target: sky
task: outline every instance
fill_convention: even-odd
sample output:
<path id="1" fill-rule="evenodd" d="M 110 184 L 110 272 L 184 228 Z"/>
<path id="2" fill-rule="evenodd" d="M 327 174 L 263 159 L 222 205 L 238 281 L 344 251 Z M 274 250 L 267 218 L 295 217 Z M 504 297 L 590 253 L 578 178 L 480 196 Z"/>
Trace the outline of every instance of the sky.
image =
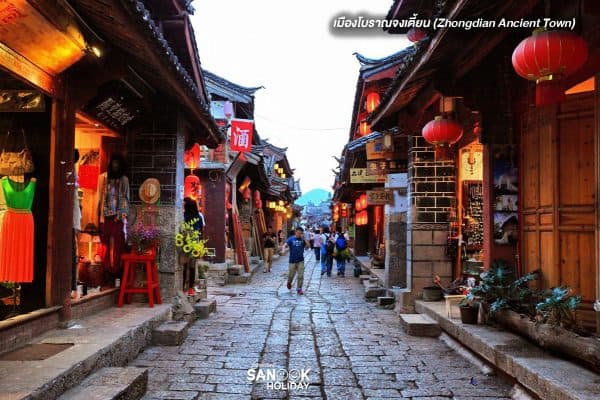
<path id="1" fill-rule="evenodd" d="M 255 96 L 255 116 L 256 128 L 262 138 L 277 146 L 288 148 L 287 156 L 304 193 L 316 188 L 331 190 L 334 180 L 332 169 L 338 167 L 333 155 L 339 157 L 348 138 L 359 65 L 352 53 L 357 52 L 371 58 L 379 58 L 396 52 L 411 44 L 404 37 L 382 34 L 345 36 L 331 33 L 330 27 L 334 17 L 343 13 L 354 14 L 361 12 L 385 16 L 393 0 L 307 0 L 300 2 L 265 0 L 196 0 L 193 4 L 196 11 L 192 19 L 197 41 L 202 67 L 242 86 L 265 86 Z"/>

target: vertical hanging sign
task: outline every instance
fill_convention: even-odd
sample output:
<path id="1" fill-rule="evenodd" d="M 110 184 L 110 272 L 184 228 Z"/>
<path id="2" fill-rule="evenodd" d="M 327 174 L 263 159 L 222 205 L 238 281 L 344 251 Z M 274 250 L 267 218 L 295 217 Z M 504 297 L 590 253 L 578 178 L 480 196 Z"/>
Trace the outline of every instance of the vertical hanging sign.
<path id="1" fill-rule="evenodd" d="M 253 128 L 254 120 L 232 119 L 231 122 L 231 130 L 230 149 L 233 151 L 237 151 L 241 153 L 250 152 L 252 148 L 252 144 Z"/>

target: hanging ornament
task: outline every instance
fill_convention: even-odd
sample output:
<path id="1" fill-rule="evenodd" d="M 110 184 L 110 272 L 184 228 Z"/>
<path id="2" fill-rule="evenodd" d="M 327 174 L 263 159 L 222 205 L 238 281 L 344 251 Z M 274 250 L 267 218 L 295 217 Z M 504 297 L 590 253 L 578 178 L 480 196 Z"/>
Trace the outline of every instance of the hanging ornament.
<path id="1" fill-rule="evenodd" d="M 411 28 L 407 33 L 407 37 L 410 42 L 415 43 L 419 42 L 427 37 L 427 33 L 425 30 L 418 28 Z"/>
<path id="2" fill-rule="evenodd" d="M 198 196 L 199 191 L 201 186 L 199 177 L 195 175 L 191 174 L 185 178 L 184 183 L 184 198 L 188 197 L 195 200 Z"/>
<path id="3" fill-rule="evenodd" d="M 380 102 L 380 98 L 379 93 L 375 92 L 372 92 L 367 95 L 366 102 L 366 108 L 367 112 L 371 113 L 376 109 Z"/>
<path id="4" fill-rule="evenodd" d="M 556 104 L 563 101 L 565 97 L 565 89 L 562 82 L 563 78 L 572 74 L 582 67 L 588 57 L 588 46 L 584 39 L 570 31 L 534 31 L 533 35 L 521 41 L 512 54 L 512 63 L 516 73 L 525 79 L 536 81 L 536 105 Z"/>
<path id="5" fill-rule="evenodd" d="M 191 169 L 197 169 L 200 165 L 200 159 L 201 149 L 199 143 L 195 143 L 192 147 L 184 152 L 184 161 L 185 167 Z"/>
<path id="6" fill-rule="evenodd" d="M 440 116 L 436 116 L 435 119 L 427 123 L 422 130 L 422 134 L 425 140 L 434 146 L 436 160 L 447 160 L 451 159 L 451 155 L 449 146 L 457 142 L 462 137 L 463 129 L 461 125 L 457 122 Z"/>

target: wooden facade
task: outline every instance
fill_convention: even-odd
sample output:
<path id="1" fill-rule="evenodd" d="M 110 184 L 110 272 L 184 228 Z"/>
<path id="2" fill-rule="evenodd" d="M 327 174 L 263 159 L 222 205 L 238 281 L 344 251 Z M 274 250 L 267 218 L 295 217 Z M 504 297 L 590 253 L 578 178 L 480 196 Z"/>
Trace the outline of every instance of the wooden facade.
<path id="1" fill-rule="evenodd" d="M 598 223 L 597 193 L 600 182 L 597 174 L 598 162 L 597 143 L 600 136 L 595 122 L 596 96 L 594 91 L 567 95 L 567 100 L 559 105 L 536 109 L 530 114 L 531 120 L 523 131 L 521 154 L 522 160 L 522 255 L 524 272 L 541 268 L 543 287 L 568 286 L 583 298 L 582 319 L 591 326 L 594 321 L 590 305 L 598 297 L 597 237 Z"/>

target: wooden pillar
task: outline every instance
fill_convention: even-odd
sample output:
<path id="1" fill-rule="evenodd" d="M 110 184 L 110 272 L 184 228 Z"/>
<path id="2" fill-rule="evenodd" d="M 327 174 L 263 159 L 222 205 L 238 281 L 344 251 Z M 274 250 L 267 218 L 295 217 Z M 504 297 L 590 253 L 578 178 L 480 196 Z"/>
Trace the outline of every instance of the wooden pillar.
<path id="1" fill-rule="evenodd" d="M 72 242 L 73 192 L 72 177 L 68 174 L 73 171 L 73 152 L 75 136 L 75 111 L 70 96 L 66 93 L 65 99 L 53 99 L 52 108 L 50 150 L 49 209 L 48 225 L 46 289 L 46 306 L 63 305 L 61 320 L 69 320 L 71 315 L 70 302 L 72 264 Z"/>

